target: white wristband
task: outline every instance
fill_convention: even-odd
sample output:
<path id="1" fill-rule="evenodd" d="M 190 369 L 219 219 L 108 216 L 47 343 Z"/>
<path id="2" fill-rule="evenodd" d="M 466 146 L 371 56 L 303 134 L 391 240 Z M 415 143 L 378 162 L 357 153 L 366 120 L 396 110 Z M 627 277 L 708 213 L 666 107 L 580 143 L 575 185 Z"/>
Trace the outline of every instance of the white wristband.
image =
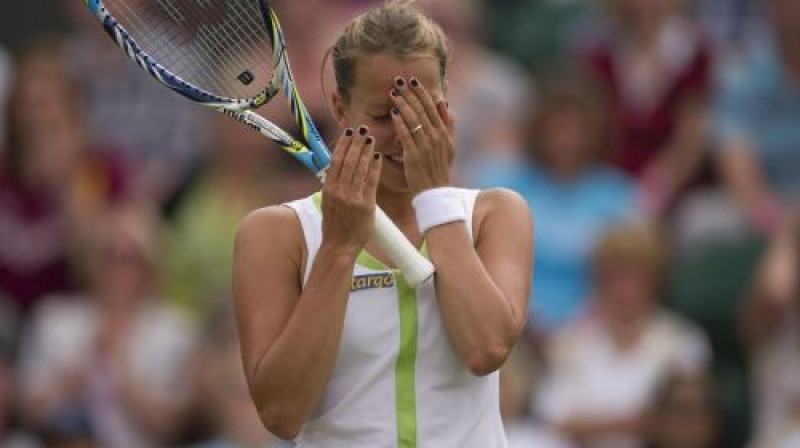
<path id="1" fill-rule="evenodd" d="M 458 221 L 466 222 L 467 218 L 466 213 L 458 196 L 457 189 L 450 187 L 441 187 L 423 191 L 415 196 L 412 201 L 412 205 L 415 210 L 416 218 L 419 230 L 423 235 L 430 229 L 437 226 Z"/>

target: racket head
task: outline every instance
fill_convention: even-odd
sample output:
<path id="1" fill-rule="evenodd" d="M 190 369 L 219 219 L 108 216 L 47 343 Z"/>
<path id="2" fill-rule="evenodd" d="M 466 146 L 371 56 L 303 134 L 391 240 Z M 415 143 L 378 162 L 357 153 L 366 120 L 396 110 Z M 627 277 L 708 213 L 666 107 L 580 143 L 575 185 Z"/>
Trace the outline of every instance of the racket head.
<path id="1" fill-rule="evenodd" d="M 101 22 L 106 32 L 129 57 L 158 80 L 176 92 L 195 101 L 251 109 L 260 107 L 272 98 L 282 86 L 276 68 L 285 48 L 283 41 L 273 41 L 271 11 L 267 2 L 262 0 L 85 0 L 88 7 Z"/>
<path id="2" fill-rule="evenodd" d="M 112 39 L 135 63 L 165 86 L 191 100 L 216 109 L 268 136 L 303 163 L 318 176 L 322 176 L 330 161 L 330 154 L 300 98 L 289 66 L 284 37 L 277 16 L 267 0 L 83 0 Z M 263 106 L 281 90 L 286 94 L 293 114 L 303 133 L 305 144 L 293 138 L 275 125 L 262 126 L 266 120 L 257 120 L 245 112 Z"/>

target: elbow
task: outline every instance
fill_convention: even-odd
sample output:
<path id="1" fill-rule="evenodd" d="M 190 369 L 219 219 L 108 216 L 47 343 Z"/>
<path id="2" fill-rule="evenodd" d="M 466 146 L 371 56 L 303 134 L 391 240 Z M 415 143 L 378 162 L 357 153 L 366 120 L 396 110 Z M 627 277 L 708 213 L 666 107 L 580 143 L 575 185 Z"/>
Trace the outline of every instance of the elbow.
<path id="1" fill-rule="evenodd" d="M 499 344 L 495 346 L 473 351 L 466 356 L 466 364 L 472 374 L 476 376 L 486 376 L 499 369 L 505 362 L 511 350 L 504 345 Z"/>
<path id="2" fill-rule="evenodd" d="M 284 407 L 280 406 L 271 406 L 267 405 L 259 408 L 258 414 L 263 425 L 269 432 L 280 439 L 289 441 L 294 439 L 298 436 L 303 425 L 303 420 L 297 417 L 291 412 Z"/>

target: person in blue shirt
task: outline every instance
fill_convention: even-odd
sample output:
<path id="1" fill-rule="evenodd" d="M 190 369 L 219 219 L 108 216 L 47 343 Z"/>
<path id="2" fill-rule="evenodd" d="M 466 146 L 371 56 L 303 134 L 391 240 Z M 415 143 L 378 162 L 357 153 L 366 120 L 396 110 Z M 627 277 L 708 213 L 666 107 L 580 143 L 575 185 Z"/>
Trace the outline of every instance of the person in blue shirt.
<path id="1" fill-rule="evenodd" d="M 800 3 L 793 0 L 771 0 L 767 2 L 771 19 L 771 29 L 752 42 L 744 55 L 727 63 L 720 72 L 714 106 L 715 128 L 720 171 L 727 188 L 754 230 L 765 235 L 772 234 L 779 226 L 789 206 L 800 197 Z"/>
<path id="2" fill-rule="evenodd" d="M 633 181 L 624 174 L 601 161 L 607 139 L 604 133 L 605 103 L 599 89 L 575 72 L 565 72 L 549 77 L 541 83 L 535 111 L 530 128 L 528 158 L 516 161 L 485 161 L 473 176 L 474 183 L 482 187 L 500 186 L 515 190 L 527 200 L 534 216 L 537 241 L 534 256 L 533 288 L 529 307 L 528 326 L 534 333 L 546 335 L 559 328 L 580 312 L 589 292 L 590 276 L 590 255 L 599 236 L 611 225 L 637 215 L 639 196 Z"/>

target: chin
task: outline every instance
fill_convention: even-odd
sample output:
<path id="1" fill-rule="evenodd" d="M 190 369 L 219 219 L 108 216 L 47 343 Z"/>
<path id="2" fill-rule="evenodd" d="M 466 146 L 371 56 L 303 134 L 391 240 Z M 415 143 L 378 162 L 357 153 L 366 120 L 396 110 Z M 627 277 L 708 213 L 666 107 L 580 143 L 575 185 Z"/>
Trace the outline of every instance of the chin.
<path id="1" fill-rule="evenodd" d="M 379 191 L 395 194 L 407 194 L 412 192 L 408 185 L 404 177 L 400 178 L 393 176 L 382 176 L 378 187 Z"/>

